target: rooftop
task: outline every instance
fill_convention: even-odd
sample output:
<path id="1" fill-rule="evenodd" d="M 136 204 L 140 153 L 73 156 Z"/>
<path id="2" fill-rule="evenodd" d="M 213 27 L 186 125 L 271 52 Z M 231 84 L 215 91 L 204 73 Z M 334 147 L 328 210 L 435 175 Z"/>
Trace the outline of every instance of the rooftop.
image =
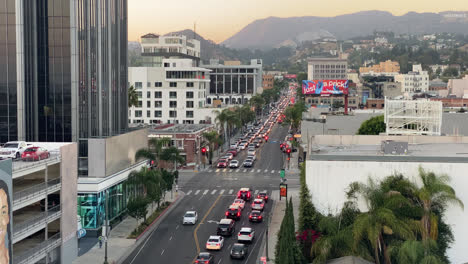
<path id="1" fill-rule="evenodd" d="M 171 124 L 169 125 L 163 125 L 154 127 L 150 127 L 148 133 L 151 138 L 151 135 L 160 134 L 171 134 L 190 133 L 195 133 L 201 131 L 202 131 L 208 128 L 213 127 L 213 124 L 174 124 L 176 125 Z"/>

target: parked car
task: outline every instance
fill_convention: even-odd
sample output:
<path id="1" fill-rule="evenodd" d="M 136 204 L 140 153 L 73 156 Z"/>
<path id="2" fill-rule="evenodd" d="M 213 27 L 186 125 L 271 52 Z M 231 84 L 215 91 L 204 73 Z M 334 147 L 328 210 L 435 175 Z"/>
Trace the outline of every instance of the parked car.
<path id="1" fill-rule="evenodd" d="M 217 230 L 217 234 L 220 235 L 227 236 L 231 236 L 234 231 L 235 227 L 235 221 L 231 219 L 227 219 L 227 218 L 225 219 L 221 219 L 218 225 Z"/>
<path id="2" fill-rule="evenodd" d="M 184 216 L 183 219 L 183 224 L 190 224 L 195 225 L 197 221 L 198 217 L 198 215 L 196 211 L 187 211 Z"/>
<path id="3" fill-rule="evenodd" d="M 214 264 L 214 255 L 211 254 L 207 252 L 200 252 L 196 259 L 194 263 L 197 264 Z"/>
<path id="4" fill-rule="evenodd" d="M 240 243 L 237 243 L 233 244 L 230 254 L 231 258 L 236 259 L 244 259 L 248 254 L 248 249 L 247 245 Z"/>
<path id="5" fill-rule="evenodd" d="M 27 161 L 36 161 L 46 159 L 50 157 L 50 153 L 44 148 L 40 147 L 27 147 L 21 155 L 22 160 Z"/>
<path id="6" fill-rule="evenodd" d="M 210 236 L 208 240 L 207 239 L 206 248 L 208 250 L 221 250 L 224 244 L 224 238 L 221 236 Z"/>
<path id="7" fill-rule="evenodd" d="M 262 222 L 263 220 L 263 213 L 260 211 L 256 210 L 252 210 L 249 215 L 249 221 L 252 222 Z"/>
<path id="8" fill-rule="evenodd" d="M 7 158 L 15 159 L 19 159 L 24 151 L 28 146 L 28 144 L 24 141 L 12 141 L 4 144 L 4 145 L 0 150 L 0 160 L 3 159 L 9 159 Z"/>

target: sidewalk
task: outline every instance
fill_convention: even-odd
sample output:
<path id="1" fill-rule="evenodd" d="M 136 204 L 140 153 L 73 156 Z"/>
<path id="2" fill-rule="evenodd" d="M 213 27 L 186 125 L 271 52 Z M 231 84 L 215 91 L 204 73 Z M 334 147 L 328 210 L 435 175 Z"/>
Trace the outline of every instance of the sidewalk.
<path id="1" fill-rule="evenodd" d="M 130 234 L 138 225 L 135 219 L 129 216 L 127 216 L 124 220 L 112 229 L 108 241 L 108 262 L 111 264 L 116 263 L 127 251 L 131 247 L 136 243 L 136 239 L 126 239 Z M 85 237 L 79 240 L 78 258 L 73 261 L 73 264 L 81 264 L 102 263 L 104 262 L 105 248 L 105 243 L 102 244 L 102 248 L 99 248 L 98 238 L 94 237 Z M 167 192 L 165 201 L 173 202 L 177 197 L 178 194 L 174 192 L 172 200 L 170 192 Z M 148 208 L 148 215 L 149 217 L 156 208 L 156 205 L 151 211 L 151 204 Z"/>

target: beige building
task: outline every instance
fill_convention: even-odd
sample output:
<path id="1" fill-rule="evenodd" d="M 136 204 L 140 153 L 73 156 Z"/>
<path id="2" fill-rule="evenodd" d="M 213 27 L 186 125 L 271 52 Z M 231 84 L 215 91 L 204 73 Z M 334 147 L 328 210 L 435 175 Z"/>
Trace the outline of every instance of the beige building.
<path id="1" fill-rule="evenodd" d="M 346 79 L 347 75 L 347 60 L 339 58 L 311 58 L 308 62 L 308 80 L 335 80 Z"/>
<path id="2" fill-rule="evenodd" d="M 264 74 L 263 77 L 263 88 L 264 90 L 271 89 L 274 87 L 274 75 Z"/>
<path id="3" fill-rule="evenodd" d="M 449 79 L 447 86 L 449 95 L 454 95 L 458 98 L 468 98 L 468 75 L 466 75 L 461 79 Z"/>
<path id="4" fill-rule="evenodd" d="M 400 66 L 398 62 L 388 60 L 384 62 L 380 62 L 379 64 L 367 67 L 360 67 L 359 71 L 361 75 L 388 75 L 393 76 L 399 73 L 400 69 Z"/>

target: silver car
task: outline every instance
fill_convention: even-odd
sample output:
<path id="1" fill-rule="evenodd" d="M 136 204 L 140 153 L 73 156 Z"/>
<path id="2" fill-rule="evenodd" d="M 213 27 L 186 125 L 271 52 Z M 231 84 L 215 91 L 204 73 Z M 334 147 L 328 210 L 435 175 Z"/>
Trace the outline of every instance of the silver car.
<path id="1" fill-rule="evenodd" d="M 190 224 L 195 225 L 197 221 L 198 217 L 198 215 L 196 211 L 187 211 L 184 216 L 183 219 L 183 224 Z"/>

